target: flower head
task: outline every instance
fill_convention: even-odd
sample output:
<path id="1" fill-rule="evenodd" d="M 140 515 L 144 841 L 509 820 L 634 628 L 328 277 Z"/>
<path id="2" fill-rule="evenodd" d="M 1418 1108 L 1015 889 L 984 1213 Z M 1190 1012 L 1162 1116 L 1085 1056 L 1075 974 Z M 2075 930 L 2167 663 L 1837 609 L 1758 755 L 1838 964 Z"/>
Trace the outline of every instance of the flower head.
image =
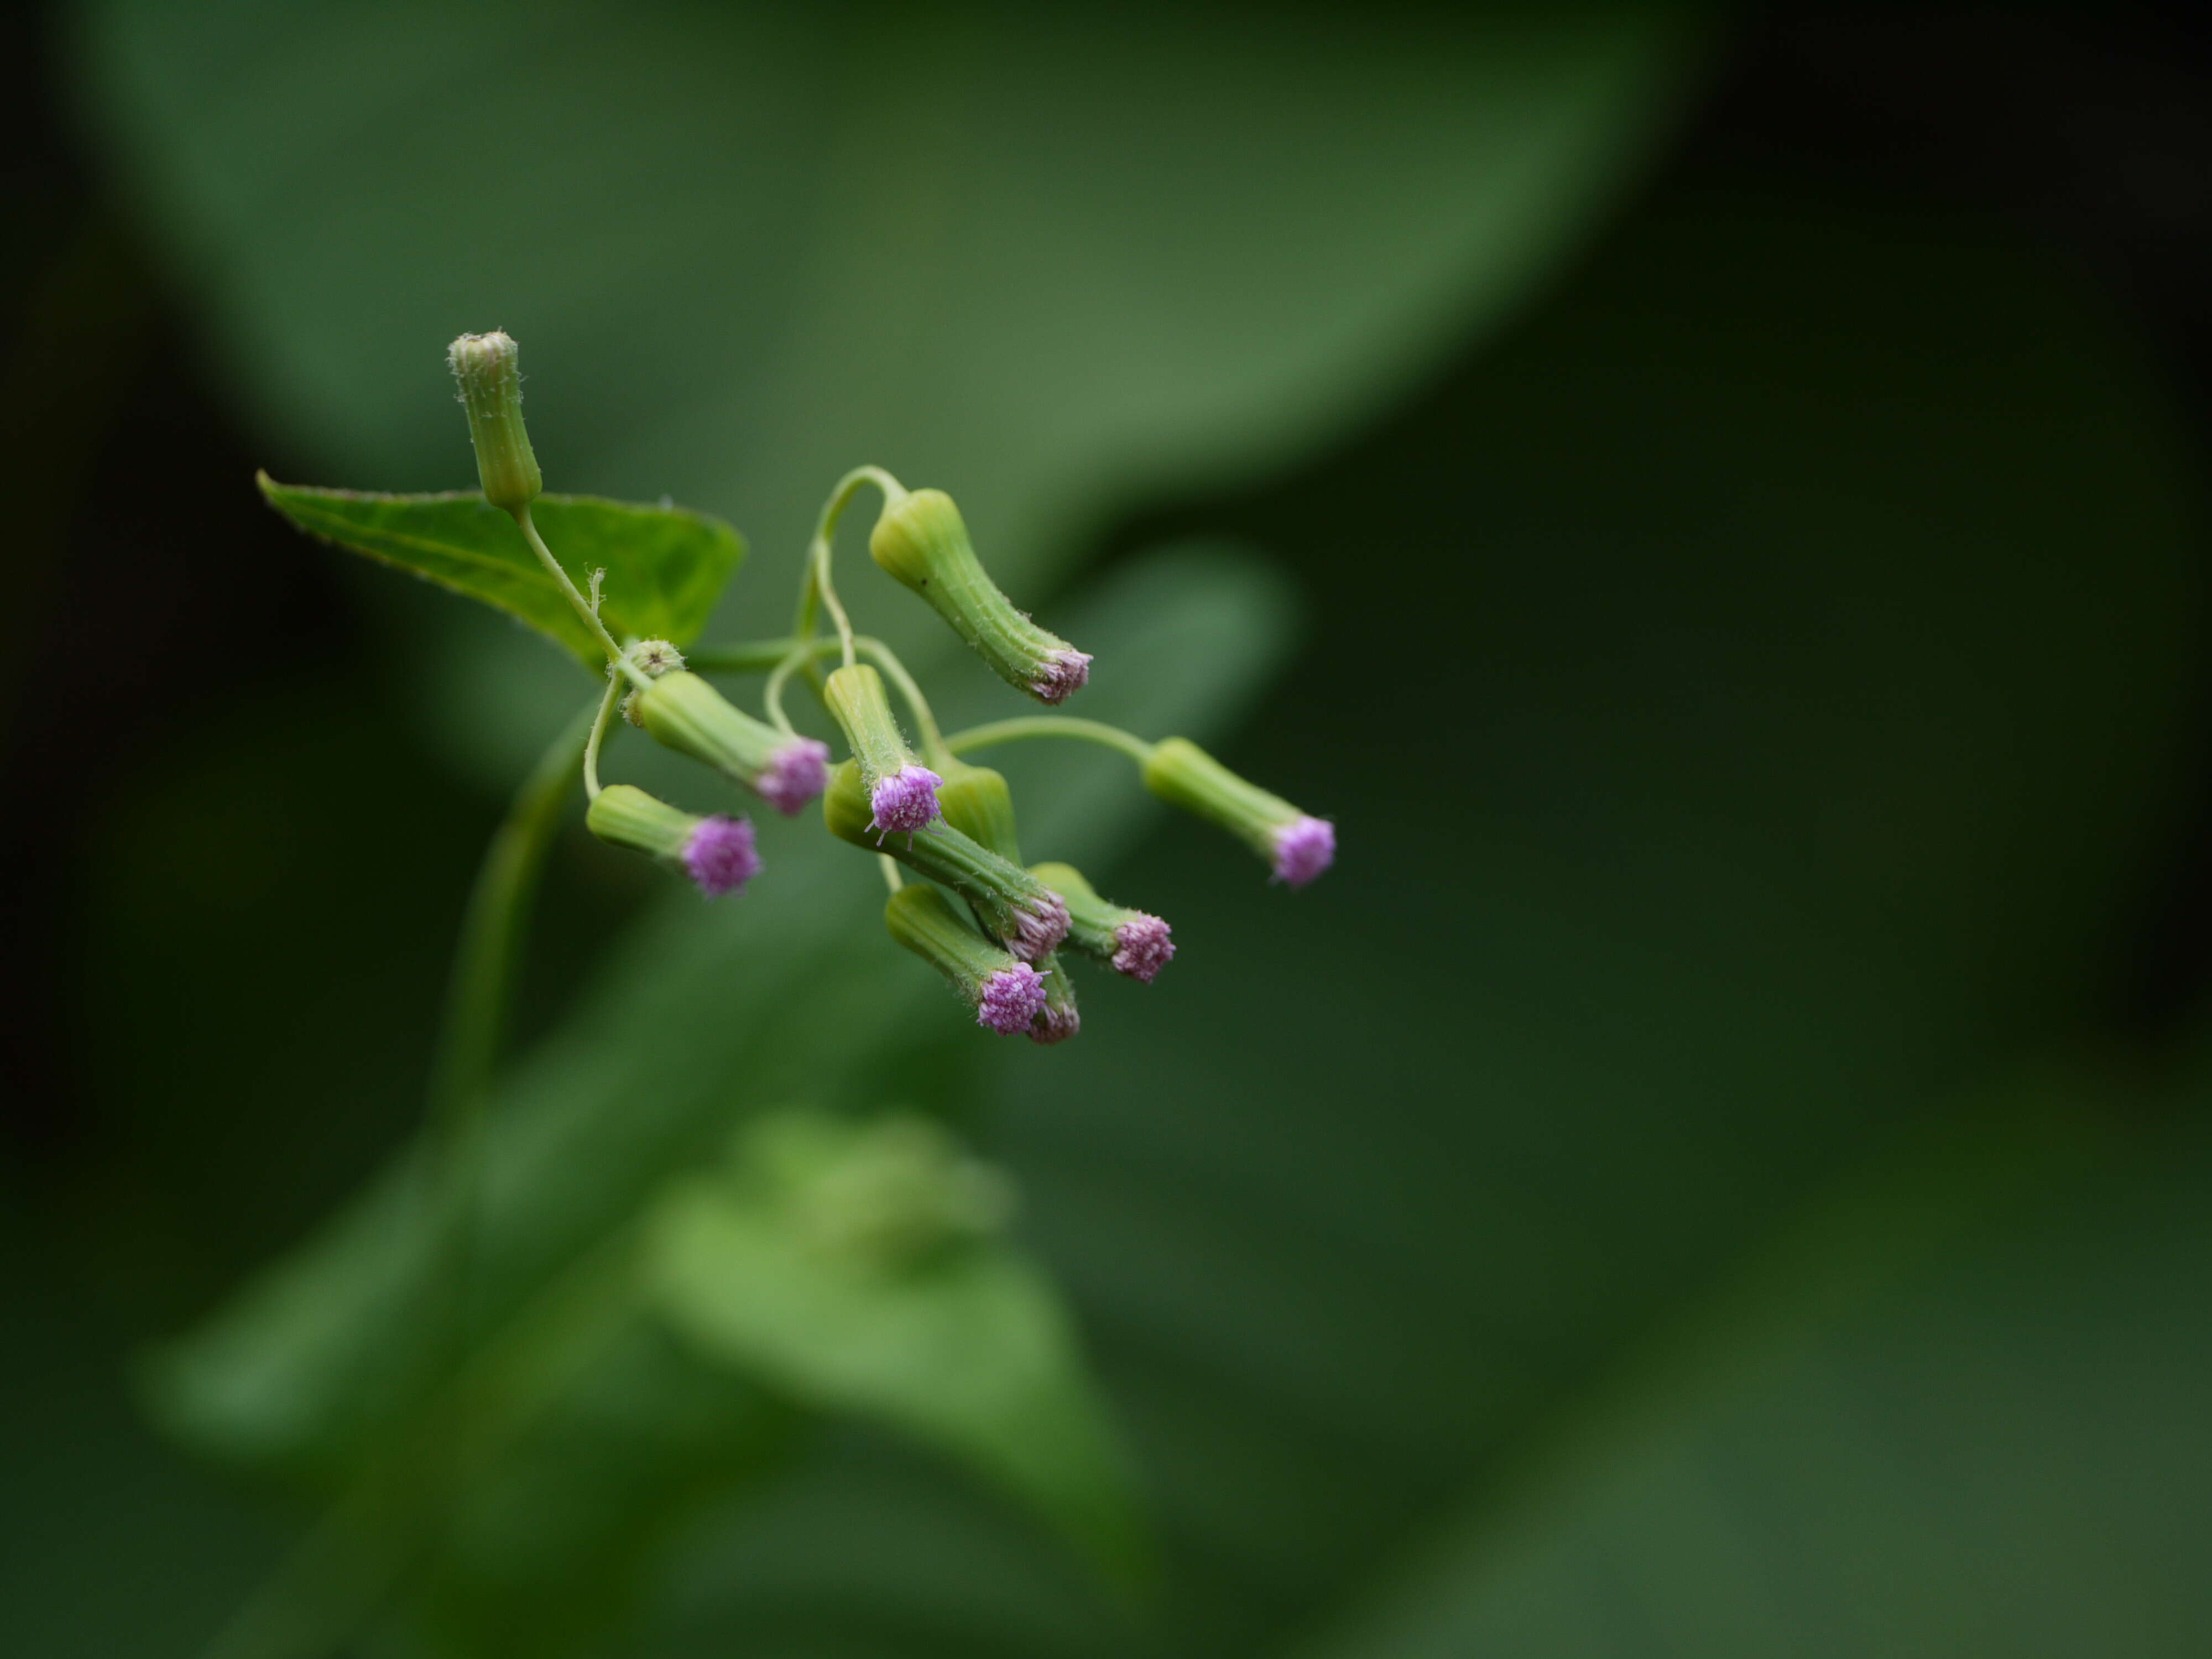
<path id="1" fill-rule="evenodd" d="M 1335 854 L 1334 826 L 1327 821 L 1303 815 L 1293 822 L 1279 828 L 1274 834 L 1273 868 L 1276 878 L 1293 887 L 1305 885 L 1331 866 Z"/>
<path id="2" fill-rule="evenodd" d="M 830 750 L 825 743 L 811 738 L 793 737 L 773 752 L 768 768 L 755 778 L 752 787 L 786 817 L 796 815 L 823 793 L 827 785 Z"/>
<path id="3" fill-rule="evenodd" d="M 1000 1034 L 1010 1035 L 1026 1031 L 1045 1005 L 1045 978 L 1026 963 L 1015 963 L 990 973 L 983 981 L 977 1008 L 977 1023 Z"/>
<path id="4" fill-rule="evenodd" d="M 1042 702 L 1056 705 L 1087 684 L 1092 656 L 1068 647 L 1050 650 L 1044 654 L 1039 669 L 1027 688 Z"/>
<path id="5" fill-rule="evenodd" d="M 763 867 L 757 849 L 755 830 L 749 820 L 717 815 L 701 819 L 691 833 L 681 855 L 684 866 L 704 895 L 713 898 L 739 890 Z"/>
<path id="6" fill-rule="evenodd" d="M 878 779 L 871 789 L 872 828 L 882 833 L 902 831 L 911 833 L 926 830 L 939 813 L 936 791 L 943 781 L 939 774 L 915 762 Z"/>
<path id="7" fill-rule="evenodd" d="M 1109 960 L 1114 970 L 1148 984 L 1176 952 L 1169 924 L 1157 916 L 1139 913 L 1114 930 L 1115 950 Z"/>
<path id="8" fill-rule="evenodd" d="M 1011 908 L 1012 937 L 1006 941 L 1012 952 L 1026 961 L 1036 962 L 1055 950 L 1069 932 L 1070 920 L 1066 904 L 1058 894 L 1045 887 L 1035 894 L 1018 899 Z"/>

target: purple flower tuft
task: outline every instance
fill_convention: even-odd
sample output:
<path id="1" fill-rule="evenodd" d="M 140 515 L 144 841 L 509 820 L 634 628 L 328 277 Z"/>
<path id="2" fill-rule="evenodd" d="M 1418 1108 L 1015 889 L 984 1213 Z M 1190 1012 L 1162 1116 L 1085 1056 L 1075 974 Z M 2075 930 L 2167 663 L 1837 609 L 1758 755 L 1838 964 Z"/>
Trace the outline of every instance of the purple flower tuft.
<path id="1" fill-rule="evenodd" d="M 1087 684 L 1092 656 L 1070 648 L 1059 648 L 1048 653 L 1030 686 L 1034 695 L 1047 704 L 1058 704 Z"/>
<path id="2" fill-rule="evenodd" d="M 683 854 L 684 866 L 703 893 L 711 898 L 741 890 L 746 883 L 762 869 L 762 861 L 757 854 L 754 828 L 747 818 L 732 819 L 719 815 L 702 819 L 690 836 Z"/>
<path id="3" fill-rule="evenodd" d="M 1027 1030 L 1045 1001 L 1044 977 L 1025 963 L 1017 963 L 1012 967 L 994 971 L 986 981 L 977 1011 L 977 1023 L 1001 1034 L 1011 1035 Z"/>
<path id="4" fill-rule="evenodd" d="M 828 777 L 829 747 L 826 744 L 811 738 L 795 738 L 775 750 L 769 767 L 754 780 L 754 789 L 786 816 L 794 816 L 825 791 Z"/>
<path id="5" fill-rule="evenodd" d="M 1310 817 L 1303 817 L 1275 831 L 1274 872 L 1277 878 L 1294 887 L 1304 885 L 1332 866 L 1335 851 L 1334 827 L 1330 823 Z"/>
<path id="6" fill-rule="evenodd" d="M 883 832 L 901 831 L 911 833 L 925 830 L 939 813 L 936 791 L 944 780 L 927 768 L 916 763 L 902 767 L 898 772 L 881 778 L 872 789 L 872 828 Z"/>
<path id="7" fill-rule="evenodd" d="M 1054 1045 L 1079 1035 L 1081 1024 L 1079 1011 L 1073 1006 L 1056 1006 L 1048 1002 L 1039 1012 L 1026 1032 L 1032 1042 L 1043 1046 Z"/>
<path id="8" fill-rule="evenodd" d="M 1164 920 L 1147 915 L 1139 915 L 1120 927 L 1115 934 L 1117 946 L 1109 963 L 1117 971 L 1148 984 L 1176 953 L 1170 926 Z"/>
<path id="9" fill-rule="evenodd" d="M 1025 961 L 1035 962 L 1053 952 L 1065 938 L 1071 922 L 1066 905 L 1059 894 L 1048 890 L 1042 896 L 1016 908 L 1013 914 L 1014 937 L 1006 942 L 1012 954 Z"/>

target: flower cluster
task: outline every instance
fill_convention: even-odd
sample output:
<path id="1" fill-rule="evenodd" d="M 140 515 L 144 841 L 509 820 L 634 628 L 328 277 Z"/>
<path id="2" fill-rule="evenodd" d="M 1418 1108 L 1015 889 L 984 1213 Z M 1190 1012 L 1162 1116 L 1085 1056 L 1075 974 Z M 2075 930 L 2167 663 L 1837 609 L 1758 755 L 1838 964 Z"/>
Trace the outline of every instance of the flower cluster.
<path id="1" fill-rule="evenodd" d="M 1011 792 L 1002 775 L 961 757 L 991 743 L 1059 736 L 1103 744 L 1137 760 L 1143 786 L 1158 799 L 1215 824 L 1254 849 L 1281 883 L 1302 887 L 1334 861 L 1334 827 L 1246 781 L 1181 737 L 1151 742 L 1095 721 L 1040 715 L 945 736 L 906 667 L 880 642 L 855 634 L 830 577 L 837 520 L 858 489 L 873 485 L 884 500 L 869 544 L 873 562 L 928 604 L 1000 678 L 1044 704 L 1058 706 L 1087 684 L 1093 659 L 1018 611 L 986 571 L 953 500 L 939 489 L 908 490 L 879 468 L 858 468 L 834 489 L 807 555 L 797 630 L 787 638 L 685 654 L 670 640 L 616 641 L 580 593 L 531 524 L 529 509 L 542 485 L 521 417 L 515 342 L 496 332 L 460 338 L 451 349 L 487 499 L 511 514 L 537 556 L 607 652 L 610 680 L 583 757 L 589 830 L 604 842 L 642 854 L 686 876 L 709 898 L 739 893 L 763 869 L 752 824 L 745 817 L 692 813 L 628 784 L 601 785 L 598 761 L 615 715 L 790 816 L 819 798 L 831 835 L 880 859 L 891 890 L 884 920 L 892 939 L 938 969 L 988 1030 L 1051 1045 L 1078 1034 L 1081 1021 L 1066 960 L 1083 955 L 1139 983 L 1150 983 L 1176 953 L 1168 922 L 1103 898 L 1073 866 L 1024 861 Z M 783 710 L 783 690 L 796 678 L 814 688 L 849 757 L 833 764 L 830 744 L 797 731 Z M 759 714 L 739 708 L 707 676 L 763 670 L 769 676 Z"/>

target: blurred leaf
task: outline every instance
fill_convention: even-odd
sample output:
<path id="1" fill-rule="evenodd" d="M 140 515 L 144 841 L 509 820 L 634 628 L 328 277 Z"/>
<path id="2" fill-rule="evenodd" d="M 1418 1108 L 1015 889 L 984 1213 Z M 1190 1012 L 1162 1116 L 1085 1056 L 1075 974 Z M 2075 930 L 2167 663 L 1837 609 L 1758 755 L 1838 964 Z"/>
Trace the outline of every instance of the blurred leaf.
<path id="1" fill-rule="evenodd" d="M 655 1206 L 648 1228 L 645 1272 L 659 1307 L 704 1352 L 821 1412 L 878 1418 L 974 1465 L 1036 1507 L 1103 1561 L 1128 1569 L 1136 1536 L 1126 1474 L 1054 1288 L 1029 1260 L 989 1238 L 992 1174 L 968 1165 L 927 1121 L 892 1119 L 860 1127 L 815 1114 L 783 1114 L 757 1121 L 745 1131 L 732 1171 L 686 1182 Z"/>
<path id="2" fill-rule="evenodd" d="M 1423 373 L 1434 348 L 1499 316 L 1528 292 L 1644 161 L 1673 112 L 1702 26 L 1669 6 L 1407 17 L 1160 4 L 1090 9 L 647 4 L 519 0 L 468 7 L 95 0 L 73 14 L 88 113 L 264 426 L 328 470 L 392 485 L 465 477 L 470 457 L 441 354 L 458 328 L 498 321 L 527 349 L 533 441 L 550 478 L 646 500 L 666 492 L 726 511 L 794 564 L 820 493 L 862 459 L 957 492 L 1018 599 L 1094 516 L 1131 490 L 1267 461 L 1340 428 Z"/>
<path id="3" fill-rule="evenodd" d="M 513 520 L 476 492 L 402 495 L 281 485 L 264 473 L 257 480 L 268 502 L 301 530 L 505 611 L 561 644 L 595 672 L 605 664 L 605 653 L 523 538 Z M 605 571 L 601 616 L 615 635 L 689 642 L 696 636 L 744 552 L 741 538 L 720 520 L 666 505 L 648 506 L 577 496 L 541 495 L 532 506 L 532 520 L 580 591 L 589 592 L 593 570 Z"/>
<path id="4" fill-rule="evenodd" d="M 2093 1122 L 2142 1109 L 2112 1083 L 2085 1079 L 2003 1091 L 2006 1116 L 1936 1145 L 1898 1148 L 1725 1294 L 1615 1377 L 1493 1491 L 1402 1547 L 1401 1567 L 1358 1609 L 1291 1650 L 1306 1659 L 1411 1659 L 1489 1651 L 1530 1656 L 1946 1656 L 1949 1654 L 2197 1656 L 2212 1647 L 2212 1582 L 2198 1569 L 2212 1547 L 2212 1435 L 2202 1400 L 2212 1351 L 2212 1147 L 2200 1121 L 2129 1148 Z"/>

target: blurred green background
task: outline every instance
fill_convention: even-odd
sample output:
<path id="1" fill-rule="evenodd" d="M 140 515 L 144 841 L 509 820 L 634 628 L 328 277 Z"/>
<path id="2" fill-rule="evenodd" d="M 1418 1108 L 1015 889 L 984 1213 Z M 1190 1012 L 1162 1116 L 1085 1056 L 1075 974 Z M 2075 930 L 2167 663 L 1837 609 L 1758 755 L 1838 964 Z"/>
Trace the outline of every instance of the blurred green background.
<path id="1" fill-rule="evenodd" d="M 2191 12 L 1097 8 L 83 2 L 7 22 L 4 467 L 11 514 L 5 1133 L 0 1149 L 0 1644 L 11 1653 L 1221 1656 L 2198 1654 L 2212 1650 L 2212 1062 L 2205 483 L 2212 415 L 2212 40 Z M 1146 809 L 1111 757 L 1007 751 L 1028 846 L 1173 921 L 1182 954 L 1152 988 L 1086 980 L 1084 1035 L 1052 1051 L 987 1041 L 880 931 L 876 874 L 808 821 L 763 826 L 769 877 L 711 911 L 567 825 L 554 845 L 502 1085 L 460 1378 L 422 1355 L 422 1097 L 459 905 L 504 802 L 592 685 L 535 637 L 291 533 L 251 479 L 422 490 L 472 481 L 443 343 L 497 325 L 520 337 L 548 485 L 717 512 L 752 543 L 712 636 L 778 632 L 815 504 L 858 461 L 956 493 L 1004 586 L 1100 659 L 1082 712 L 1191 736 L 1340 828 L 1339 867 L 1287 895 L 1238 848 Z M 783 1252 L 814 1180 L 892 1110 L 942 1122 L 1019 1191 L 1008 1243 L 863 1297 Z M 963 720 L 1020 711 L 851 550 L 847 596 Z M 847 1345 L 927 1325 L 952 1363 L 858 1364 Z"/>

